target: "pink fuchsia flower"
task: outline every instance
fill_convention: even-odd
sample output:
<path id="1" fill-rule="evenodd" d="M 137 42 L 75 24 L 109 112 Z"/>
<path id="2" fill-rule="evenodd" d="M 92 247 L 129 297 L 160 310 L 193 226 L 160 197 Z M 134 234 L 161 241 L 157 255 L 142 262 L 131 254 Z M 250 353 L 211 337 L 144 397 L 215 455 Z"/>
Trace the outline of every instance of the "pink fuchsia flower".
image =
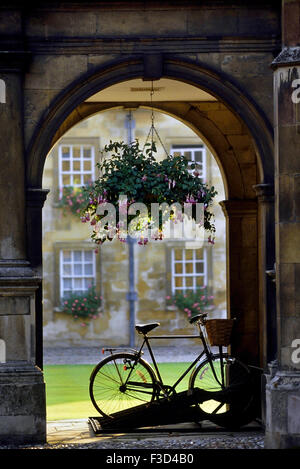
<path id="1" fill-rule="evenodd" d="M 170 296 L 166 296 L 166 299 L 169 300 L 172 298 Z"/>
<path id="2" fill-rule="evenodd" d="M 213 239 L 210 235 L 208 238 L 208 243 L 213 244 L 215 244 L 214 237 Z"/>
<path id="3" fill-rule="evenodd" d="M 142 181 L 146 181 L 147 180 L 147 176 L 145 174 L 142 178 Z"/>

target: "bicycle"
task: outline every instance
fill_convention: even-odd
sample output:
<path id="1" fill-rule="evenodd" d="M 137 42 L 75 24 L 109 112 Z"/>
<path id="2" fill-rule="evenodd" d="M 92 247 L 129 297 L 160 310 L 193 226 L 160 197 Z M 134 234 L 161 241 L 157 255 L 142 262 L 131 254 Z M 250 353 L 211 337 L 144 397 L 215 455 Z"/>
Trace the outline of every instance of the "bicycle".
<path id="1" fill-rule="evenodd" d="M 200 314 L 194 317 L 189 321 L 198 325 L 199 335 L 172 335 L 162 336 L 148 335 L 148 333 L 160 325 L 158 322 L 135 326 L 136 331 L 144 337 L 139 350 L 120 351 L 116 348 L 103 349 L 111 353 L 94 367 L 90 377 L 89 391 L 91 400 L 97 411 L 104 417 L 113 417 L 114 413 L 145 403 L 150 403 L 158 399 L 164 398 L 169 399 L 176 394 L 176 388 L 190 372 L 188 389 L 190 392 L 198 388 L 206 390 L 208 398 L 205 402 L 196 404 L 197 408 L 197 414 L 201 413 L 201 420 L 208 420 L 220 426 L 234 429 L 246 424 L 253 420 L 253 402 L 254 396 L 250 369 L 239 360 L 222 351 L 226 340 L 219 344 L 219 354 L 212 354 L 204 333 L 210 321 L 223 321 L 221 320 L 207 320 L 207 314 Z M 203 350 L 178 378 L 173 385 L 167 385 L 163 382 L 160 371 L 150 344 L 151 339 L 177 339 L 201 338 Z M 146 345 L 153 363 L 153 366 L 142 358 L 143 349 Z"/>

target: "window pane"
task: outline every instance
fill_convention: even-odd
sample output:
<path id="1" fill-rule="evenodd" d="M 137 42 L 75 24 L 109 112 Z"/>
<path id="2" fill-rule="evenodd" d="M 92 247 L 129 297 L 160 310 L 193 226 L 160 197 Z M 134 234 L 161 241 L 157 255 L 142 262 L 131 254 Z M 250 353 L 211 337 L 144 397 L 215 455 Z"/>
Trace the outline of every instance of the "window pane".
<path id="1" fill-rule="evenodd" d="M 183 283 L 182 282 L 182 278 L 180 277 L 176 277 L 175 280 L 175 286 L 176 288 L 181 287 L 182 287 Z"/>
<path id="2" fill-rule="evenodd" d="M 182 260 L 182 249 L 174 249 L 175 259 L 178 260 Z"/>
<path id="3" fill-rule="evenodd" d="M 202 162 L 202 159 L 203 155 L 202 151 L 195 151 L 194 153 L 195 157 L 195 161 L 198 162 Z"/>
<path id="4" fill-rule="evenodd" d="M 81 263 L 82 259 L 82 252 L 80 251 L 74 251 L 74 261 L 76 262 L 80 261 Z"/>
<path id="5" fill-rule="evenodd" d="M 63 267 L 63 275 L 71 275 L 71 264 L 64 264 Z"/>
<path id="6" fill-rule="evenodd" d="M 81 166 L 80 161 L 73 160 L 73 171 L 79 171 L 81 170 Z"/>
<path id="7" fill-rule="evenodd" d="M 62 147 L 62 157 L 65 158 L 69 158 L 70 156 L 70 148 L 68 147 Z"/>
<path id="8" fill-rule="evenodd" d="M 204 273 L 204 263 L 202 262 L 197 262 L 196 265 L 196 273 Z"/>
<path id="9" fill-rule="evenodd" d="M 63 279 L 63 289 L 66 290 L 71 290 L 72 288 L 72 280 L 70 279 Z"/>
<path id="10" fill-rule="evenodd" d="M 186 280 L 186 287 L 193 287 L 193 277 L 187 277 Z"/>
<path id="11" fill-rule="evenodd" d="M 84 251 L 84 260 L 87 261 L 92 261 L 93 259 L 93 255 L 92 251 Z"/>
<path id="12" fill-rule="evenodd" d="M 84 161 L 84 171 L 91 171 L 91 161 L 87 160 L 89 161 Z"/>
<path id="13" fill-rule="evenodd" d="M 200 277 L 196 277 L 196 286 L 197 288 L 205 286 L 204 283 L 204 277 L 200 276 L 202 277 L 198 276 Z"/>
<path id="14" fill-rule="evenodd" d="M 73 177 L 73 185 L 81 185 L 81 175 L 79 174 L 75 175 Z"/>
<path id="15" fill-rule="evenodd" d="M 83 278 L 84 285 L 84 289 L 87 290 L 91 287 L 94 282 L 92 281 L 95 279 L 91 278 L 85 278 L 84 280 Z"/>
<path id="16" fill-rule="evenodd" d="M 89 182 L 90 180 L 91 182 L 92 177 L 91 179 L 91 174 L 85 174 L 83 177 L 83 183 L 85 184 Z"/>
<path id="17" fill-rule="evenodd" d="M 70 263 L 71 259 L 71 251 L 63 251 L 63 260 L 65 261 L 69 261 Z"/>
<path id="18" fill-rule="evenodd" d="M 181 263 L 175 263 L 175 273 L 178 274 L 182 274 L 183 272 L 183 264 Z"/>
<path id="19" fill-rule="evenodd" d="M 80 152 L 80 147 L 73 147 L 73 158 L 80 158 L 81 150 Z"/>
<path id="20" fill-rule="evenodd" d="M 185 252 L 185 259 L 188 260 L 192 260 L 193 258 L 193 250 L 191 249 L 186 249 Z"/>
<path id="21" fill-rule="evenodd" d="M 70 171 L 70 161 L 63 161 L 62 164 L 62 170 L 65 171 Z"/>
<path id="22" fill-rule="evenodd" d="M 82 265 L 80 264 L 74 264 L 74 275 L 82 275 Z"/>
<path id="23" fill-rule="evenodd" d="M 70 185 L 70 176 L 68 175 L 63 175 L 62 179 L 63 185 Z"/>
<path id="24" fill-rule="evenodd" d="M 195 249 L 196 259 L 202 260 L 200 259 L 203 259 L 203 250 L 201 249 L 197 249 L 196 251 Z"/>
<path id="25" fill-rule="evenodd" d="M 83 157 L 86 158 L 90 158 L 91 156 L 91 148 L 84 148 L 83 151 Z"/>
<path id="26" fill-rule="evenodd" d="M 80 290 L 84 289 L 82 287 L 82 279 L 74 279 L 74 289 L 76 290 Z"/>
<path id="27" fill-rule="evenodd" d="M 93 264 L 86 264 L 84 267 L 84 274 L 87 275 L 92 275 L 93 273 Z"/>
<path id="28" fill-rule="evenodd" d="M 190 151 L 184 151 L 184 155 L 187 160 L 190 161 L 192 160 L 192 155 Z"/>
<path id="29" fill-rule="evenodd" d="M 185 266 L 185 270 L 186 274 L 192 274 L 193 272 L 193 263 L 186 263 Z"/>

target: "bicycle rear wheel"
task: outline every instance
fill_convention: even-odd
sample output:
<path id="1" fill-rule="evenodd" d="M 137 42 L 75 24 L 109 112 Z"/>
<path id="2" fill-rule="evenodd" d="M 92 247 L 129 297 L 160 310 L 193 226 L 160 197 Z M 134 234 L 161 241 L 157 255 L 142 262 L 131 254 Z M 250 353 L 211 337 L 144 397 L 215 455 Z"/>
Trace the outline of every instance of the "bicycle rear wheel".
<path id="1" fill-rule="evenodd" d="M 156 389 L 155 385 L 156 379 L 153 371 L 149 364 L 141 358 L 137 358 L 134 354 L 126 353 L 118 353 L 107 357 L 98 364 L 91 373 L 90 380 L 89 391 L 91 400 L 94 406 L 102 416 L 111 416 L 111 414 L 136 406 L 153 401 L 156 395 Z"/>
<path id="2" fill-rule="evenodd" d="M 189 389 L 199 388 L 211 393 L 211 398 L 198 405 L 204 420 L 208 420 L 216 424 L 229 429 L 236 429 L 252 421 L 254 417 L 253 410 L 253 405 L 254 397 L 252 379 L 249 368 L 237 359 L 233 358 L 226 354 L 222 356 L 218 355 L 212 355 L 211 362 L 207 359 L 198 366 L 192 374 L 189 385 Z"/>

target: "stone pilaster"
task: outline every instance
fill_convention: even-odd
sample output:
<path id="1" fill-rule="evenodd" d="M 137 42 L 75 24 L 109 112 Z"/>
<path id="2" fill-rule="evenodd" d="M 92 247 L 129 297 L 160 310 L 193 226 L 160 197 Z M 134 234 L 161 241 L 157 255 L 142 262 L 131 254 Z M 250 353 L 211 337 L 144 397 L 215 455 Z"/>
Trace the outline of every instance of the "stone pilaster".
<path id="1" fill-rule="evenodd" d="M 235 317 L 237 320 L 235 331 L 231 347 L 231 352 L 242 360 L 249 364 L 258 365 L 260 352 L 259 335 L 258 308 L 258 281 L 257 270 L 258 266 L 257 225 L 257 200 L 247 199 L 245 200 L 227 200 L 220 203 L 226 217 L 227 225 L 227 306 L 231 317 Z"/>
<path id="2" fill-rule="evenodd" d="M 17 442 L 44 442 L 46 438 L 45 386 L 42 372 L 36 365 L 35 316 L 35 303 L 36 293 L 39 287 L 39 279 L 27 256 L 25 177 L 25 166 L 23 132 L 23 70 L 25 54 L 6 53 L 4 60 L 0 62 L 0 79 L 4 85 L 4 93 L 0 105 L 0 147 L 2 167 L 0 178 L 0 198 L 2 202 L 0 212 L 0 337 L 5 350 L 5 359 L 0 364 L 0 441 Z"/>
<path id="3" fill-rule="evenodd" d="M 300 281 L 300 171 L 300 160 L 299 156 L 300 140 L 300 43 L 299 28 L 289 28 L 287 17 L 293 18 L 292 25 L 299 25 L 300 11 L 300 1 L 285 2 L 283 4 L 284 33 L 283 42 L 285 47 L 273 63 L 274 69 L 275 134 L 275 187 L 276 191 L 275 206 L 276 264 L 276 273 L 278 349 L 276 362 L 271 364 L 270 373 L 267 377 L 266 408 L 266 448 L 291 448 L 300 446 Z"/>
<path id="4" fill-rule="evenodd" d="M 271 273 L 274 269 L 275 259 L 275 223 L 274 218 L 275 214 L 274 209 L 274 185 L 262 183 L 254 186 L 257 195 L 258 205 L 258 217 L 259 277 L 259 321 L 261 326 L 260 330 L 261 354 L 261 363 L 264 369 L 267 370 L 267 364 L 276 358 L 277 345 L 276 336 L 277 338 L 276 319 L 276 293 L 275 284 Z"/>
<path id="5" fill-rule="evenodd" d="M 26 212 L 27 242 L 27 248 L 28 258 L 37 278 L 37 289 L 35 293 L 35 313 L 36 317 L 35 326 L 35 352 L 36 350 L 35 361 L 36 365 L 42 368 L 43 366 L 43 307 L 42 264 L 42 209 L 48 193 L 49 189 L 29 188 L 26 195 L 27 208 Z"/>

